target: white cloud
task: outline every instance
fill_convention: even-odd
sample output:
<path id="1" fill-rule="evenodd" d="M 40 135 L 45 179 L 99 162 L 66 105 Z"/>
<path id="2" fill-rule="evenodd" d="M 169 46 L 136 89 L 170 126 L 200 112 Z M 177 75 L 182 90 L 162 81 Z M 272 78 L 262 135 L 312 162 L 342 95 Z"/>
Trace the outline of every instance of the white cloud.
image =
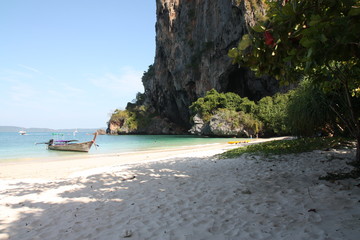
<path id="1" fill-rule="evenodd" d="M 26 65 L 20 64 L 19 65 L 19 66 L 29 71 L 39 74 L 42 74 L 40 73 L 42 72 L 37 69 Z"/>
<path id="2" fill-rule="evenodd" d="M 78 95 L 83 93 L 84 91 L 83 89 L 77 88 L 73 86 L 66 83 L 60 83 L 61 86 L 65 92 L 69 95 Z"/>
<path id="3" fill-rule="evenodd" d="M 120 69 L 120 73 L 116 74 L 112 73 L 108 73 L 101 77 L 96 78 L 92 78 L 90 81 L 97 87 L 104 89 L 110 93 L 118 95 L 121 94 L 128 96 L 132 96 L 132 99 L 129 99 L 130 102 L 134 98 L 137 92 L 143 92 L 144 90 L 141 79 L 143 73 L 142 71 L 138 71 L 131 67 L 124 67 Z"/>
<path id="4" fill-rule="evenodd" d="M 19 71 L 7 69 L 6 70 L 2 70 L 0 73 L 0 81 L 15 82 L 13 81 L 19 78 L 24 79 L 29 79 L 33 78 L 33 74 L 28 72 Z"/>
<path id="5" fill-rule="evenodd" d="M 143 72 L 131 67 L 125 67 L 118 70 L 85 80 L 76 76 L 65 77 L 56 75 L 56 79 L 48 76 L 39 70 L 25 65 L 19 65 L 14 70 L 4 69 L 0 69 L 0 89 L 3 93 L 0 97 L 3 107 L 7 110 L 2 113 L 8 117 L 0 119 L 4 122 L 10 122 L 14 119 L 18 119 L 20 114 L 25 112 L 22 125 L 27 125 L 32 121 L 31 125 L 35 126 L 48 126 L 50 119 L 52 124 L 62 126 L 67 120 L 76 126 L 76 121 L 82 121 L 85 117 L 104 124 L 108 119 L 106 108 L 124 108 L 128 102 L 132 101 L 136 96 L 136 92 L 143 92 L 143 86 L 141 80 Z"/>
<path id="6" fill-rule="evenodd" d="M 17 107 L 36 108 L 40 108 L 47 109 L 50 103 L 56 104 L 65 102 L 69 102 L 73 99 L 79 100 L 79 97 L 84 96 L 84 90 L 76 87 L 73 83 L 68 83 L 54 80 L 50 77 L 45 75 L 40 71 L 34 68 L 24 65 L 19 65 L 22 69 L 21 71 L 7 70 L 0 72 L 0 80 L 4 80 L 3 84 L 1 84 L 2 90 L 5 90 L 9 104 Z"/>
<path id="7" fill-rule="evenodd" d="M 28 102 L 33 100 L 35 96 L 39 95 L 38 94 L 38 90 L 37 92 L 31 85 L 21 82 L 17 82 L 17 83 L 12 85 L 10 88 L 10 99 L 15 102 L 18 103 L 28 103 Z"/>

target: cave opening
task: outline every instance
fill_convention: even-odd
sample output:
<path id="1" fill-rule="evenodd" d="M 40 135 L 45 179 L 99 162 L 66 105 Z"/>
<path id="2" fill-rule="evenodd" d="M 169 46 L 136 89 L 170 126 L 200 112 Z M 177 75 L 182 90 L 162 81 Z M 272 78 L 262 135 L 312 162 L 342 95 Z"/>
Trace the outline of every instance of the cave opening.
<path id="1" fill-rule="evenodd" d="M 237 94 L 242 97 L 246 97 L 253 101 L 257 101 L 266 96 L 271 96 L 280 90 L 279 87 L 278 81 L 273 78 L 267 76 L 257 77 L 255 75 L 250 69 L 243 67 L 231 66 L 220 78 L 220 92 L 232 92 Z"/>
<path id="2" fill-rule="evenodd" d="M 249 87 L 247 80 L 248 76 L 248 71 L 247 69 L 242 67 L 238 68 L 239 67 L 234 67 L 229 70 L 229 71 L 226 77 L 227 79 L 223 82 L 225 83 L 222 90 L 225 92 L 232 92 L 237 94 L 241 96 L 242 97 L 248 97 L 248 98 L 253 100 L 256 98 Z"/>

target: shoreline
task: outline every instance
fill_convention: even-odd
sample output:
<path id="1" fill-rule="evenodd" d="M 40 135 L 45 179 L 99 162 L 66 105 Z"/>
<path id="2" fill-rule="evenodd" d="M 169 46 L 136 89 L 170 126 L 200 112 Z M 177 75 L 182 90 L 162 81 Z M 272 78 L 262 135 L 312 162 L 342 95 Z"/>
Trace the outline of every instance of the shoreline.
<path id="1" fill-rule="evenodd" d="M 74 157 L 92 155 L 115 154 L 121 152 L 130 152 L 148 150 L 161 150 L 165 148 L 175 148 L 187 145 L 190 146 L 215 143 L 225 143 L 234 138 L 210 138 L 188 135 L 118 135 L 120 136 L 103 135 L 99 136 L 97 143 L 101 145 L 99 147 L 93 146 L 88 153 L 71 152 L 63 151 L 49 151 L 45 145 L 34 145 L 34 143 L 47 141 L 50 137 L 40 133 L 30 137 L 16 136 L 0 133 L 2 141 L 8 137 L 9 137 L 11 141 L 7 141 L 0 145 L 0 164 L 5 162 L 24 161 L 33 161 L 51 159 L 57 160 L 56 159 L 64 157 Z M 89 140 L 89 138 L 83 134 L 79 134 L 77 138 L 81 143 Z M 16 141 L 16 145 L 13 141 L 12 140 Z"/>
<path id="2" fill-rule="evenodd" d="M 157 150 L 146 150 L 142 151 L 104 154 L 81 156 L 65 156 L 50 158 L 21 159 L 11 162 L 7 162 L 1 163 L 0 179 L 27 179 L 31 178 L 54 179 L 59 179 L 66 178 L 75 173 L 87 170 L 107 167 L 111 167 L 115 165 L 121 165 L 136 164 L 151 161 L 157 161 L 175 156 L 176 155 L 199 151 L 216 150 L 220 150 L 232 147 L 227 144 L 215 143 L 213 144 L 199 145 L 183 147 L 179 147 Z"/>
<path id="3" fill-rule="evenodd" d="M 208 151 L 214 151 L 221 153 L 227 150 L 250 144 L 254 144 L 267 141 L 278 140 L 284 139 L 289 137 L 279 137 L 277 138 L 266 138 L 253 139 L 249 143 L 243 144 L 213 143 L 188 146 L 175 147 L 171 147 L 163 149 L 156 149 L 140 151 L 101 154 L 83 155 L 77 155 L 42 158 L 20 159 L 13 161 L 4 162 L 0 163 L 1 170 L 0 173 L 0 179 L 30 179 L 28 178 L 57 179 L 66 178 L 75 173 L 81 171 L 100 168 L 109 167 L 116 165 L 123 165 L 134 164 L 150 161 L 157 161 L 183 154 Z"/>
<path id="4" fill-rule="evenodd" d="M 211 143 L 207 144 L 200 144 L 192 145 L 178 146 L 158 148 L 151 148 L 144 150 L 136 150 L 116 152 L 104 153 L 78 153 L 79 155 L 75 152 L 71 152 L 61 151 L 61 153 L 75 153 L 74 155 L 70 155 L 56 156 L 48 157 L 44 156 L 40 157 L 30 157 L 26 158 L 24 157 L 14 158 L 0 159 L 0 166 L 2 163 L 6 164 L 10 164 L 39 162 L 49 162 L 65 160 L 79 159 L 94 158 L 109 157 L 121 155 L 136 154 L 140 153 L 155 152 L 161 152 L 166 151 L 179 150 L 185 148 L 198 148 L 204 146 L 221 144 L 225 143 Z M 49 150 L 45 149 L 48 151 L 53 151 Z"/>
<path id="5" fill-rule="evenodd" d="M 217 159 L 213 156 L 237 145 L 220 144 L 211 146 L 161 151 L 83 159 L 32 164 L 15 164 L 13 169 L 6 169 L 18 172 L 6 178 L 0 178 L 0 240 L 61 239 L 162 239 L 166 240 L 175 239 L 221 240 L 234 239 L 295 239 L 338 239 L 357 240 L 360 233 L 360 194 L 359 179 L 350 179 L 332 182 L 319 180 L 320 175 L 350 168 L 345 162 L 354 157 L 355 150 L 314 151 L 305 153 L 266 157 L 247 155 L 232 159 Z M 28 179 L 18 173 L 27 170 Z"/>

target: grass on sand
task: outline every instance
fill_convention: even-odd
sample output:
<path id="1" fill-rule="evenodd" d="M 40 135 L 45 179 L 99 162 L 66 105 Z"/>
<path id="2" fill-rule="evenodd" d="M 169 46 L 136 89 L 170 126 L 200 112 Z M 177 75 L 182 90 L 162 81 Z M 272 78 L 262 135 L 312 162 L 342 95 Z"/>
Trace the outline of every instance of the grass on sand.
<path id="1" fill-rule="evenodd" d="M 290 140 L 283 140 L 273 141 L 250 145 L 230 150 L 224 153 L 219 155 L 218 157 L 223 159 L 228 158 L 235 158 L 240 156 L 245 153 L 252 154 L 268 156 L 271 155 L 280 155 L 297 153 L 308 152 L 315 150 L 327 150 L 333 148 L 345 148 L 343 147 L 353 148 L 354 146 L 351 141 L 346 140 L 341 138 L 322 138 L 302 138 Z M 325 176 L 320 177 L 320 179 L 325 180 L 337 180 L 349 178 L 356 178 L 360 177 L 360 169 L 357 165 L 355 169 L 347 173 L 329 173 Z M 347 164 L 353 165 L 349 163 Z"/>
<path id="2" fill-rule="evenodd" d="M 350 142 L 340 138 L 328 138 L 303 138 L 288 140 L 283 140 L 273 141 L 250 145 L 230 150 L 224 153 L 219 156 L 221 158 L 235 158 L 245 153 L 265 155 L 266 156 L 273 155 L 277 155 L 297 153 L 307 152 L 317 150 L 335 148 L 343 147 L 351 145 Z"/>

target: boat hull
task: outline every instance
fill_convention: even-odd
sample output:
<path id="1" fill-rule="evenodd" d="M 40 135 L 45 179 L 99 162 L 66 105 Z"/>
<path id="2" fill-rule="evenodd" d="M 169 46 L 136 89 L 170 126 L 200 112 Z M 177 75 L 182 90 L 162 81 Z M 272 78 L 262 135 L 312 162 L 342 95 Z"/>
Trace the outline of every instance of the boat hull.
<path id="1" fill-rule="evenodd" d="M 93 141 L 88 141 L 90 142 L 76 143 L 71 144 L 55 145 L 49 145 L 48 148 L 49 150 L 66 151 L 86 152 L 88 152 L 93 144 L 95 142 Z"/>

